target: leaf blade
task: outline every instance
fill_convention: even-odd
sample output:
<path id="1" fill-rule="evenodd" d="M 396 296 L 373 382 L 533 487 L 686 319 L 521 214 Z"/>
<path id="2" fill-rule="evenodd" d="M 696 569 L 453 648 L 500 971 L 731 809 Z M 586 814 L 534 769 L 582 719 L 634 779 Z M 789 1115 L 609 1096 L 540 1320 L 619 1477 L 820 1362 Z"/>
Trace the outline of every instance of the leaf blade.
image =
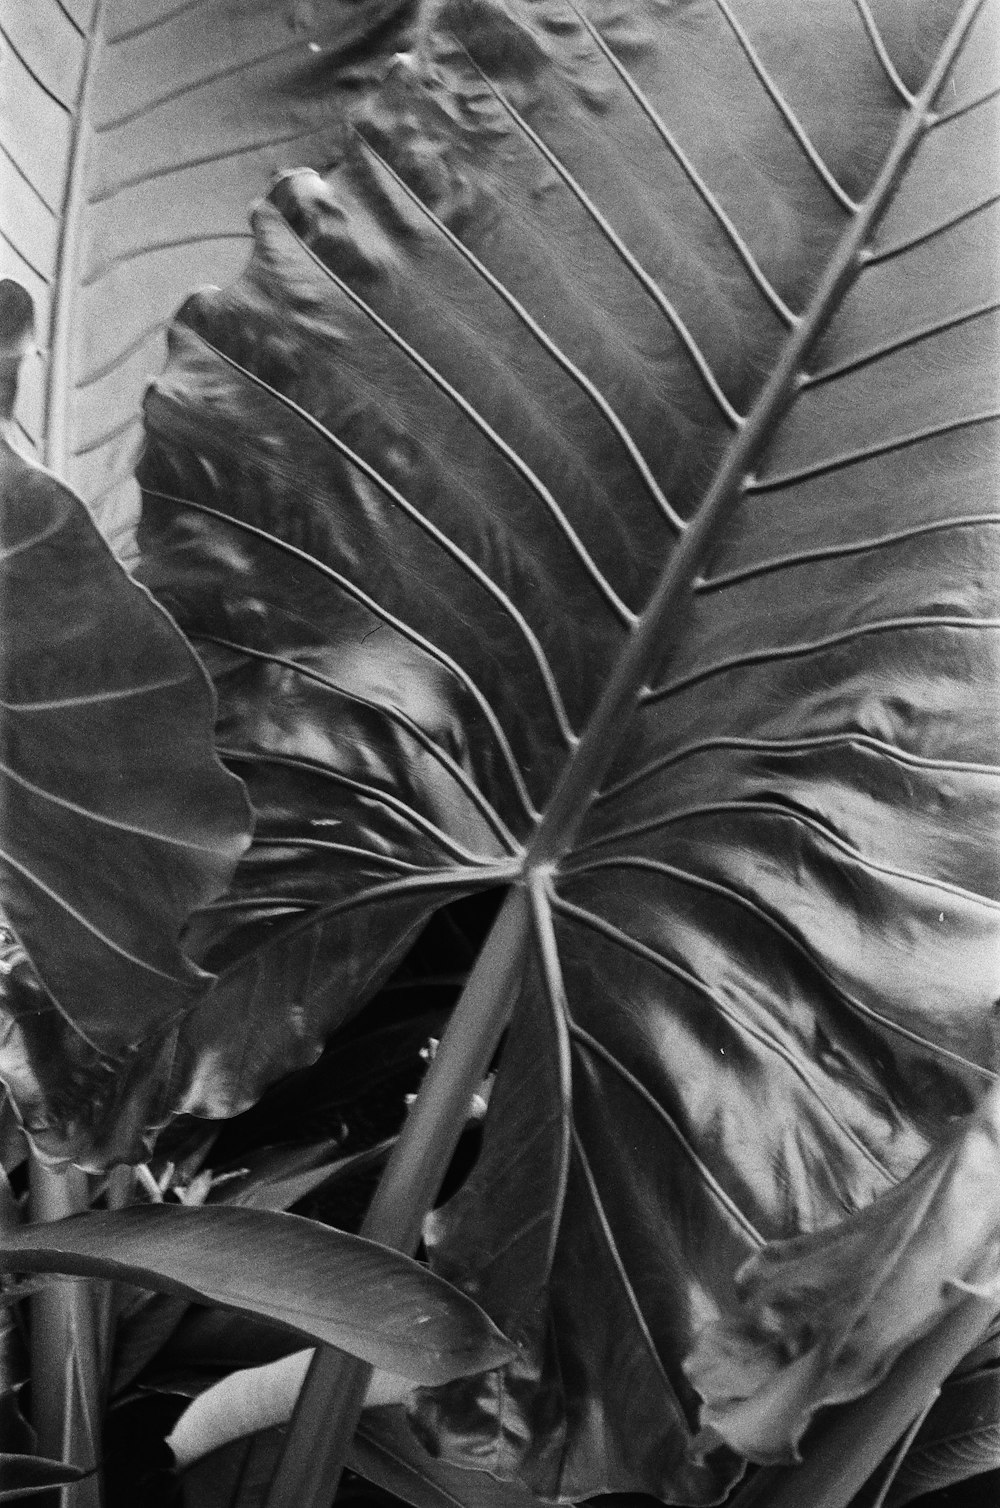
<path id="1" fill-rule="evenodd" d="M 516 1139 L 518 1070 L 554 1062 L 551 972 L 534 937 L 477 1176 L 436 1224 L 438 1260 L 488 1299 L 525 1349 L 502 1396 L 489 1384 L 425 1399 L 426 1418 L 459 1460 L 494 1447 L 539 1490 L 575 1495 L 634 1488 L 706 1502 L 735 1478 L 738 1462 L 694 1463 L 689 1450 L 697 1399 L 679 1364 L 695 1330 L 733 1302 L 733 1273 L 763 1238 L 828 1224 L 898 1182 L 981 1092 L 996 1056 L 988 987 L 969 960 L 996 935 L 996 878 L 982 832 L 996 828 L 993 610 L 987 606 L 995 469 L 978 355 L 954 380 L 902 381 L 919 346 L 953 370 L 955 315 L 968 333 L 997 301 L 975 239 L 920 221 L 943 150 L 925 114 L 940 83 L 974 95 L 983 39 L 974 10 L 935 19 L 933 58 L 920 67 L 895 30 L 890 54 L 922 102 L 909 107 L 863 25 L 809 15 L 842 72 L 828 90 L 782 30 L 793 20 L 755 14 L 750 49 L 726 6 L 672 21 L 587 7 L 603 43 L 552 8 L 461 5 L 429 40 L 426 73 L 399 68 L 357 129 L 366 138 L 335 175 L 288 179 L 257 220 L 257 247 L 243 286 L 184 311 L 174 367 L 149 406 L 147 577 L 194 627 L 204 609 L 184 595 L 182 549 L 208 559 L 264 510 L 275 540 L 289 527 L 291 477 L 309 497 L 305 515 L 352 588 L 448 654 L 484 695 L 523 771 L 541 826 L 517 809 L 491 738 L 448 684 L 441 705 L 465 727 L 470 768 L 526 851 L 517 880 L 532 888 L 554 871 L 553 915 L 573 1067 L 571 1113 L 552 1076 Z M 473 596 L 456 624 L 448 608 L 466 592 L 424 530 L 410 529 L 346 466 L 323 493 L 327 452 L 285 429 L 288 411 L 192 352 L 189 329 L 249 371 L 280 338 L 300 343 L 266 378 L 390 473 L 391 485 L 522 597 L 583 741 L 567 760 L 519 648 Z M 485 433 L 345 295 L 345 283 L 521 451 L 562 505 L 621 602 L 648 613 L 644 648 L 611 621 L 579 559 L 571 560 L 480 446 Z M 717 247 L 718 217 L 680 165 L 687 200 L 639 133 L 656 127 L 607 60 L 610 48 L 670 125 L 799 324 L 791 333 L 732 241 Z M 624 1419 L 609 1396 L 605 1363 L 632 1380 L 639 1355 L 662 1360 L 678 1399 L 675 1421 Z M 722 77 L 734 116 L 788 197 L 735 181 L 730 130 L 705 79 Z M 730 403 L 751 416 L 736 438 L 649 281 L 659 281 Z M 564 1203 L 541 1131 L 571 1114 L 582 1147 Z M 990 210 L 976 158 L 955 143 L 949 193 Z M 580 368 L 629 415 L 630 451 L 605 408 L 582 424 Z M 306 663 L 333 612 L 327 603 L 284 658 Z M 559 1435 L 561 1423 L 597 1400 L 603 1436 Z M 900 235 L 942 260 L 936 280 L 892 251 Z M 638 451 L 673 512 L 673 524 L 633 466 Z M 208 507 L 235 523 L 191 543 Z M 608 1289 L 625 1275 L 626 1303 L 603 1317 Z M 933 300 L 958 258 L 960 296 Z M 646 1399 L 663 1385 L 644 1373 L 631 1391 Z M 613 207 L 612 237 L 588 205 Z"/>
<path id="2" fill-rule="evenodd" d="M 455 1369 L 495 1365 L 510 1347 L 476 1306 L 414 1262 L 367 1241 L 291 1215 L 224 1207 L 176 1208 L 162 1205 L 83 1215 L 6 1233 L 0 1251 L 0 1258 L 9 1269 L 109 1277 L 260 1316 L 318 1342 L 341 1347 L 402 1375 L 456 1375 Z M 372 1292 L 378 1291 L 380 1314 L 372 1313 Z"/>
<path id="3" fill-rule="evenodd" d="M 250 837 L 251 818 L 241 785 L 218 763 L 212 741 L 214 696 L 208 679 L 170 618 L 116 563 L 78 498 L 50 474 L 23 459 L 9 442 L 7 397 L 12 404 L 21 349 L 6 348 L 2 354 L 5 395 L 4 435 L 0 438 L 0 484 L 3 494 L 0 581 L 3 603 L 0 867 L 4 889 L 3 1074 L 17 1112 L 52 1156 L 71 1143 L 81 1157 L 109 1155 L 102 1136 L 130 1141 L 135 1131 L 99 1125 L 119 1091 L 108 1070 L 112 1061 L 127 1062 L 143 1037 L 160 1037 L 205 989 L 211 977 L 196 965 L 178 939 L 192 912 L 222 891 Z M 0 285 L 4 319 L 26 316 L 23 291 L 7 281 Z"/>

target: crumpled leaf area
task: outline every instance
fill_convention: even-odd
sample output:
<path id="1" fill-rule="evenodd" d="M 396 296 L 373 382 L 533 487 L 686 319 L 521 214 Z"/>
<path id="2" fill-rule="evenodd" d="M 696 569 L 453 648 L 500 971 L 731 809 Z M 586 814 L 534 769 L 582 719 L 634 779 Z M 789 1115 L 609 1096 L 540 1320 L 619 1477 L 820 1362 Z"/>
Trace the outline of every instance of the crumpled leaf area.
<path id="1" fill-rule="evenodd" d="M 852 1218 L 798 1239 L 773 1243 L 748 1260 L 736 1277 L 740 1311 L 702 1332 L 685 1369 L 702 1398 L 700 1449 L 710 1452 L 721 1440 L 754 1462 L 775 1463 L 797 1459 L 796 1446 L 819 1408 L 852 1400 L 876 1386 L 899 1355 L 937 1323 L 969 1292 L 1000 1302 L 1000 1091 L 993 1089 L 973 1116 L 925 1159 L 911 1175 Z"/>

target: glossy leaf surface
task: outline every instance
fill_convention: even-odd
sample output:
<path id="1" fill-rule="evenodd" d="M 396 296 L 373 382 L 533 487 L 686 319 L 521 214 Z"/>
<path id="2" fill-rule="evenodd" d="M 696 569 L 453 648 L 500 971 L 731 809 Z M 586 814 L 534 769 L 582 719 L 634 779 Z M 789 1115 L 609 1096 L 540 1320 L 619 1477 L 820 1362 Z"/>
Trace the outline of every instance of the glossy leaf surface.
<path id="1" fill-rule="evenodd" d="M 39 307 L 42 351 L 30 363 L 17 416 L 23 440 L 91 505 L 104 531 L 120 544 L 136 514 L 132 469 L 141 434 L 140 401 L 143 388 L 162 363 L 162 330 L 179 301 L 192 286 L 235 276 L 246 255 L 246 211 L 277 168 L 305 163 L 323 167 L 337 157 L 345 96 L 388 57 L 405 7 L 391 0 L 303 7 L 264 0 L 212 0 L 178 4 L 165 0 L 6 0 L 0 32 L 0 222 L 0 273 L 26 284 Z"/>
<path id="2" fill-rule="evenodd" d="M 176 1208 L 161 1205 L 87 1214 L 7 1232 L 0 1243 L 0 1262 L 10 1270 L 56 1272 L 117 1279 L 259 1316 L 307 1338 L 344 1349 L 392 1372 L 426 1381 L 443 1380 L 497 1364 L 511 1348 L 475 1304 L 414 1261 L 357 1237 L 290 1215 L 226 1208 Z"/>
<path id="3" fill-rule="evenodd" d="M 10 411 L 29 306 L 15 284 L 0 283 L 0 314 L 11 327 L 0 365 L 5 397 L 0 440 L 0 918 L 12 928 L 22 948 L 5 944 L 0 1007 L 0 1073 L 39 1146 L 55 1155 L 108 1156 L 105 1135 L 128 1147 L 138 1131 L 124 1106 L 141 1045 L 144 1075 L 159 1049 L 148 1045 L 193 1005 L 210 980 L 181 947 L 180 934 L 191 913 L 222 891 L 249 839 L 251 820 L 240 784 L 217 763 L 212 740 L 214 701 L 210 684 L 187 643 L 159 606 L 118 566 L 78 497 L 48 472 L 25 459 L 10 444 Z"/>
<path id="4" fill-rule="evenodd" d="M 879 6 L 538 4 L 449 5 L 364 116 L 336 173 L 290 175 L 256 214 L 252 263 L 233 289 L 188 302 L 172 332 L 172 364 L 148 400 L 142 574 L 207 656 L 220 695 L 222 747 L 261 811 L 258 842 L 197 935 L 221 985 L 183 1033 L 192 1107 L 215 1113 L 289 1064 L 288 1038 L 256 1029 L 263 997 L 307 1040 L 333 1028 L 377 982 L 427 912 L 451 894 L 512 876 L 528 892 L 532 928 L 477 1172 L 429 1231 L 441 1270 L 472 1289 L 522 1348 L 516 1367 L 425 1398 L 421 1417 L 451 1459 L 519 1476 L 543 1496 L 638 1490 L 699 1504 L 719 1500 L 740 1466 L 735 1455 L 692 1453 L 699 1401 L 681 1366 L 698 1331 L 737 1305 L 734 1273 L 762 1244 L 831 1226 L 893 1188 L 976 1102 L 997 1066 L 997 416 L 996 111 L 992 5 Z M 228 1057 L 223 1022 L 248 1021 L 255 1054 Z"/>

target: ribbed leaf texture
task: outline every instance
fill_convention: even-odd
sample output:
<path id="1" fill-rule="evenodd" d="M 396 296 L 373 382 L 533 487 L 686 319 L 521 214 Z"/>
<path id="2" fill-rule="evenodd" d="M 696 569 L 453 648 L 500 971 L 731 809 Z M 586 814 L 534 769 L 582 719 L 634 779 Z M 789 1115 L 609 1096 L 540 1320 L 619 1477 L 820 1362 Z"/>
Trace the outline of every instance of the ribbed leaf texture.
<path id="1" fill-rule="evenodd" d="M 996 7 L 984 3 L 635 3 L 446 4 L 361 118 L 337 171 L 284 177 L 255 217 L 251 265 L 230 291 L 189 301 L 171 332 L 172 362 L 148 399 L 142 574 L 207 657 L 220 697 L 222 749 L 260 812 L 258 836 L 227 899 L 198 922 L 197 947 L 222 981 L 177 1039 L 177 1103 L 216 1115 L 241 1105 L 358 1006 L 434 906 L 510 877 L 527 893 L 532 927 L 479 1165 L 428 1233 L 439 1269 L 469 1288 L 522 1349 L 516 1366 L 424 1397 L 421 1420 L 448 1458 L 518 1478 L 544 1497 L 636 1489 L 688 1504 L 718 1502 L 741 1466 L 733 1452 L 694 1453 L 699 1400 L 681 1365 L 703 1327 L 738 1307 L 734 1273 L 763 1244 L 832 1226 L 892 1189 L 974 1107 L 997 1067 L 997 307 Z"/>
<path id="2" fill-rule="evenodd" d="M 246 209 L 276 169 L 293 164 L 327 165 L 338 157 L 345 93 L 385 61 L 407 8 L 396 0 L 336 1 L 321 6 L 238 0 L 6 0 L 0 27 L 0 224 L 0 273 L 28 286 L 39 309 L 42 350 L 27 371 L 17 417 L 23 440 L 87 501 L 114 544 L 127 551 L 137 503 L 132 475 L 141 429 L 140 394 L 162 363 L 162 329 L 191 286 L 235 276 L 246 257 Z"/>
<path id="3" fill-rule="evenodd" d="M 0 281 L 0 924 L 0 1076 L 41 1151 L 102 1161 L 113 1155 L 116 1136 L 128 1151 L 140 1131 L 129 1111 L 132 1079 L 149 1084 L 164 1033 L 194 1004 L 211 980 L 182 947 L 179 936 L 191 914 L 224 891 L 250 837 L 251 818 L 240 783 L 216 759 L 213 741 L 214 697 L 205 673 L 174 623 L 115 560 L 79 498 L 47 471 L 27 460 L 10 444 L 18 362 L 30 327 L 30 302 L 18 284 Z"/>

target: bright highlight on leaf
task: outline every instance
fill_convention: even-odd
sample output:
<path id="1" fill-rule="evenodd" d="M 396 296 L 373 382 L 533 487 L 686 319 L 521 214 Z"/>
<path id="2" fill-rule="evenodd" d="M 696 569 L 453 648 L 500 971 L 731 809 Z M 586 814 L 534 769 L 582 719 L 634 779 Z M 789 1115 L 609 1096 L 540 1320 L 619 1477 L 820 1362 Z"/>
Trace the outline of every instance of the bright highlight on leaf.
<path id="1" fill-rule="evenodd" d="M 246 209 L 276 169 L 304 163 L 328 164 L 340 153 L 345 99 L 378 74 L 405 28 L 409 6 L 399 0 L 325 0 L 321 7 L 281 6 L 270 0 L 201 0 L 191 5 L 150 5 L 141 0 L 92 0 L 70 6 L 57 0 L 13 0 L 4 10 L 3 82 L 0 91 L 0 214 L 0 272 L 26 284 L 39 310 L 39 348 L 28 364 L 16 418 L 21 441 L 86 500 L 106 535 L 127 548 L 138 505 L 132 474 L 141 439 L 141 394 L 162 363 L 163 329 L 190 287 L 235 276 L 246 255 Z"/>
<path id="2" fill-rule="evenodd" d="M 79 1481 L 88 1474 L 80 1469 L 34 1455 L 0 1453 L 0 1502 L 21 1503 L 24 1499 L 51 1493 L 54 1488 Z"/>

